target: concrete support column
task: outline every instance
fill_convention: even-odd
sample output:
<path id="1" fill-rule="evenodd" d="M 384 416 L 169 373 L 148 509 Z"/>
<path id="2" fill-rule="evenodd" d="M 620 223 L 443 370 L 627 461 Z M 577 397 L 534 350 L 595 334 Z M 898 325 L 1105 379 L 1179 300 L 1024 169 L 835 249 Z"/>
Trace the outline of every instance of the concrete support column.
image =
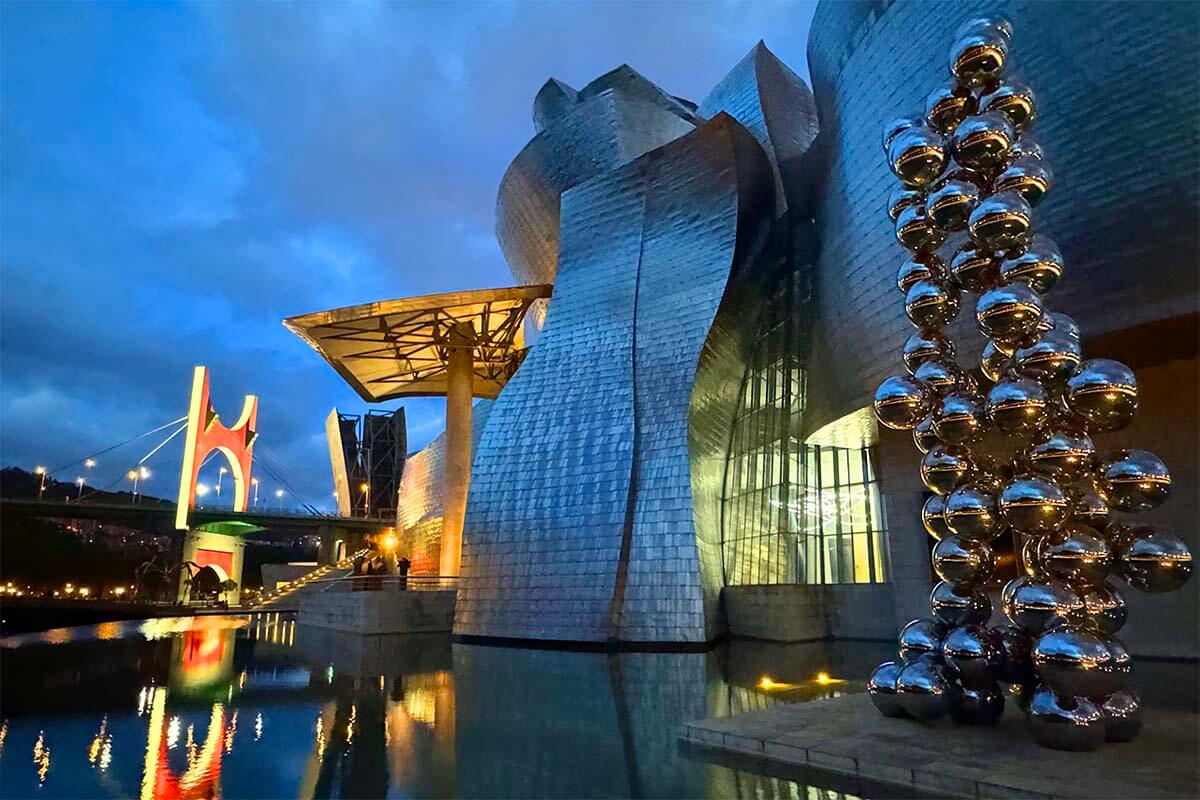
<path id="1" fill-rule="evenodd" d="M 472 461 L 472 444 L 473 353 L 474 331 L 470 324 L 456 326 L 448 338 L 447 379 L 446 441 L 442 531 L 439 573 L 444 576 L 458 576 L 460 567 L 463 528 Z"/>

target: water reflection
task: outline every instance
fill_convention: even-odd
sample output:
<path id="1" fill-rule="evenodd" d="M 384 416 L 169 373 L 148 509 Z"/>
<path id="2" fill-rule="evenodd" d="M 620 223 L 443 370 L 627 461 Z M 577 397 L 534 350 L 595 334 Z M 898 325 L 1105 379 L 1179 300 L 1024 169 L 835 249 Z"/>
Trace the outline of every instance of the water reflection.
<path id="1" fill-rule="evenodd" d="M 861 690 L 861 680 L 891 647 L 872 643 L 783 645 L 737 642 L 703 653 L 584 653 L 453 644 L 445 636 L 363 637 L 297 627 L 291 618 L 272 616 L 116 623 L 4 641 L 0 670 L 0 796 L 185 798 L 246 797 L 640 797 L 841 798 L 873 792 L 854 783 L 821 789 L 786 771 L 765 774 L 761 765 L 711 764 L 678 746 L 678 726 L 689 720 L 761 709 L 780 702 L 805 702 Z"/>

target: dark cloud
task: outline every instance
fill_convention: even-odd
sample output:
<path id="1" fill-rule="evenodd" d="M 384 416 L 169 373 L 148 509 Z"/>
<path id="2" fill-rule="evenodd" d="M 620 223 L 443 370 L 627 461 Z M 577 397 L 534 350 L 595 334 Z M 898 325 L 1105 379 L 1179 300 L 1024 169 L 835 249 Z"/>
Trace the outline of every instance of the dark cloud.
<path id="1" fill-rule="evenodd" d="M 760 37 L 801 74 L 811 6 L 748 3 L 605 3 L 590 4 L 208 3 L 194 5 L 2 4 L 0 12 L 0 459 L 6 464 L 55 466 L 182 414 L 192 364 L 209 364 L 218 408 L 234 413 L 244 392 L 260 394 L 262 440 L 291 473 L 296 491 L 315 502 L 329 499 L 322 422 L 330 406 L 361 412 L 363 404 L 318 357 L 279 325 L 283 316 L 388 297 L 512 283 L 491 231 L 496 186 L 509 161 L 531 136 L 531 97 L 549 75 L 579 86 L 620 63 L 627 62 L 670 92 L 698 100 Z M 407 401 L 412 443 L 421 446 L 440 431 L 442 407 L 438 400 Z M 168 495 L 178 459 L 168 447 L 156 461 L 163 480 L 147 488 Z M 93 481 L 116 480 L 138 452 L 109 460 Z"/>

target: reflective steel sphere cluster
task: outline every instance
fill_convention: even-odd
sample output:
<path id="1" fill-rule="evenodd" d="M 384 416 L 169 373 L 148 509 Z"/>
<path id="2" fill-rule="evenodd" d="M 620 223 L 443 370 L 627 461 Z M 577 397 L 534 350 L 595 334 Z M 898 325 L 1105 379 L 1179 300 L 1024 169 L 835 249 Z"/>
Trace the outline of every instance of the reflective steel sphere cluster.
<path id="1" fill-rule="evenodd" d="M 1141 702 L 1130 684 L 1132 659 L 1115 635 L 1127 620 L 1127 607 L 1118 580 L 1141 592 L 1175 590 L 1191 576 L 1192 556 L 1179 536 L 1159 526 L 1111 523 L 1112 512 L 1140 513 L 1154 509 L 1170 497 L 1172 480 L 1167 465 L 1148 449 L 1098 450 L 1093 436 L 1129 426 L 1138 407 L 1138 383 L 1130 367 L 1106 358 L 1084 358 L 1080 328 L 1071 318 L 1048 307 L 1047 298 L 1066 273 L 1068 262 L 1052 239 L 1035 229 L 1034 211 L 1053 190 L 1054 176 L 1040 145 L 1028 134 L 1041 110 L 1033 88 L 1008 77 L 1014 28 L 1003 18 L 971 18 L 959 28 L 949 58 L 950 83 L 931 92 L 920 115 L 895 119 L 884 128 L 883 149 L 900 184 L 888 198 L 887 213 L 899 244 L 910 252 L 896 275 L 906 314 L 916 330 L 903 345 L 903 371 L 885 379 L 874 396 L 875 413 L 885 427 L 912 431 L 928 496 L 921 513 L 923 527 L 936 542 L 931 559 L 938 581 L 930 596 L 930 618 L 910 622 L 899 635 L 899 660 L 883 663 L 870 677 L 868 693 L 883 715 L 928 720 L 947 714 L 960 724 L 993 724 L 1003 712 L 1006 695 L 1017 698 L 1038 743 L 1062 750 L 1094 750 L 1106 741 L 1129 741 L 1141 730 Z M 999 594 L 1007 624 L 987 628 L 993 607 L 987 591 L 996 565 L 995 540 L 1011 535 L 1020 570 Z M 966 303 L 987 343 L 966 369 L 945 329 Z M 994 433 L 1007 437 L 1012 457 L 999 461 Z"/>

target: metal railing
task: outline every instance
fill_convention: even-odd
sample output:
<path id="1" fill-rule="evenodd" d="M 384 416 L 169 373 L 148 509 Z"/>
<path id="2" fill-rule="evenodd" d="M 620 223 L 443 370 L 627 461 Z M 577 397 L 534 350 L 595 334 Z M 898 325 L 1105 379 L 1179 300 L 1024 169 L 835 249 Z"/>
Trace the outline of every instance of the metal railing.
<path id="1" fill-rule="evenodd" d="M 374 591 L 436 591 L 456 590 L 460 584 L 458 576 L 414 575 L 403 576 L 391 575 L 352 575 L 314 581 L 314 585 L 320 587 L 316 591 L 329 592 Z"/>

